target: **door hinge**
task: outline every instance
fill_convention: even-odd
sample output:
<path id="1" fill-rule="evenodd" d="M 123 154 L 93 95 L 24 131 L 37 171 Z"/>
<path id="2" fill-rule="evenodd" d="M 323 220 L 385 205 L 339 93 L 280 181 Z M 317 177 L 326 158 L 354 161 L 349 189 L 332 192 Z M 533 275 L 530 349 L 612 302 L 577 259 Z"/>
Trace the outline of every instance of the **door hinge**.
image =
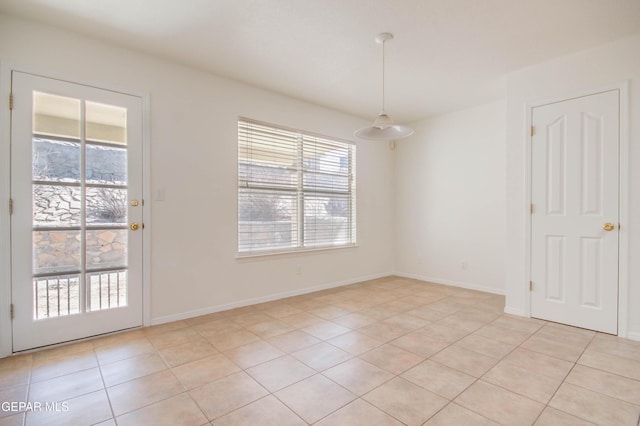
<path id="1" fill-rule="evenodd" d="M 533 214 L 534 212 L 534 205 L 532 202 L 530 205 L 530 214 Z"/>
<path id="2" fill-rule="evenodd" d="M 10 319 L 13 320 L 14 318 L 14 304 L 11 304 L 10 307 Z"/>
<path id="3" fill-rule="evenodd" d="M 14 104 L 14 99 L 12 91 L 9 95 L 9 109 L 12 110 L 13 110 Z"/>
<path id="4" fill-rule="evenodd" d="M 13 200 L 11 199 L 9 199 L 9 214 L 12 215 L 13 213 L 14 207 Z"/>
<path id="5" fill-rule="evenodd" d="M 529 290 L 532 291 L 533 291 L 533 283 L 534 282 L 530 281 L 529 286 Z"/>
<path id="6" fill-rule="evenodd" d="M 531 126 L 530 131 L 530 135 L 533 136 L 535 135 L 535 127 L 533 126 Z"/>

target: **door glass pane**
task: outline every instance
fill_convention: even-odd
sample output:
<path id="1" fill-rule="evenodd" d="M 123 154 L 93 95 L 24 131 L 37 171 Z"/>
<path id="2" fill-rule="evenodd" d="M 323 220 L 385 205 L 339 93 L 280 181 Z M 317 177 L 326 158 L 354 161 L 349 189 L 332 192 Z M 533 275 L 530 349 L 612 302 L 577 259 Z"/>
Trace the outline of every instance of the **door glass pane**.
<path id="1" fill-rule="evenodd" d="M 86 193 L 87 224 L 96 225 L 121 225 L 127 222 L 127 193 L 126 189 L 107 188 L 87 188 Z"/>
<path id="2" fill-rule="evenodd" d="M 76 142 L 46 139 L 34 137 L 33 142 L 32 167 L 34 180 L 52 182 L 76 183 L 80 181 L 80 161 L 81 147 L 80 143 Z"/>
<path id="3" fill-rule="evenodd" d="M 105 184 L 126 185 L 127 181 L 127 157 L 125 148 L 121 148 L 87 144 L 86 149 L 86 183 Z"/>
<path id="4" fill-rule="evenodd" d="M 118 307 L 127 306 L 127 270 L 120 270 L 118 271 L 100 272 L 87 274 L 88 293 L 88 310 L 93 311 L 113 308 Z"/>
<path id="5" fill-rule="evenodd" d="M 33 226 L 59 227 L 80 226 L 81 203 L 81 191 L 79 187 L 75 187 L 54 185 L 43 185 L 33 184 Z"/>
<path id="6" fill-rule="evenodd" d="M 86 232 L 86 256 L 87 268 L 90 269 L 118 267 L 122 268 L 127 266 L 127 242 L 128 230 L 105 229 L 103 230 L 91 230 Z"/>
<path id="7" fill-rule="evenodd" d="M 80 139 L 80 134 L 81 101 L 78 99 L 66 97 L 34 91 L 33 96 L 33 133 L 36 134 L 54 136 L 65 138 Z"/>
<path id="8" fill-rule="evenodd" d="M 114 143 L 126 145 L 127 141 L 126 123 L 127 117 L 127 112 L 126 108 L 86 101 L 86 140 Z"/>
<path id="9" fill-rule="evenodd" d="M 40 278 L 35 278 L 33 282 L 34 288 L 34 319 L 42 319 L 67 315 L 76 314 L 80 312 L 80 275 L 60 275 Z"/>
<path id="10" fill-rule="evenodd" d="M 71 230 L 59 231 L 36 231 L 33 232 L 33 274 L 54 273 L 76 271 L 80 270 L 81 258 L 80 254 L 81 240 L 80 242 L 81 235 L 80 231 Z"/>

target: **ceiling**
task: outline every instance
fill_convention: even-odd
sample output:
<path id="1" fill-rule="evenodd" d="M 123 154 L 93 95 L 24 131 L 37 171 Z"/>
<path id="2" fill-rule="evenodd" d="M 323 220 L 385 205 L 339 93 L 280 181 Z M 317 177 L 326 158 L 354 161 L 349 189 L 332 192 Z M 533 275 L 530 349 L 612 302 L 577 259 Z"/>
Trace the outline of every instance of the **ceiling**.
<path id="1" fill-rule="evenodd" d="M 465 108 L 505 97 L 505 74 L 527 66 L 594 46 L 640 33 L 640 0 L 178 0 L 0 0 L 0 12 L 62 27 L 300 99 L 370 119 L 379 113 L 381 102 L 381 48 L 373 39 L 380 32 L 393 32 L 396 38 L 386 44 L 386 110 L 398 122 L 409 122 L 431 115 Z"/>

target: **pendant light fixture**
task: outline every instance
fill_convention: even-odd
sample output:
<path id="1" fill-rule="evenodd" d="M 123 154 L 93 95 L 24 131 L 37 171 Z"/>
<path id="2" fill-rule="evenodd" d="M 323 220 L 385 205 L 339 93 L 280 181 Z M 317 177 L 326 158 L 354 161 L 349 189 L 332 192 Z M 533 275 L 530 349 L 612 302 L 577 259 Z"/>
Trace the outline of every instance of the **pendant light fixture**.
<path id="1" fill-rule="evenodd" d="M 380 113 L 371 126 L 362 128 L 358 130 L 354 133 L 356 137 L 369 140 L 378 140 L 391 141 L 407 137 L 414 133 L 413 129 L 407 126 L 395 124 L 391 118 L 385 113 L 385 87 L 384 76 L 385 54 L 385 42 L 394 38 L 392 33 L 380 33 L 375 39 L 376 42 L 382 45 L 382 107 Z"/>

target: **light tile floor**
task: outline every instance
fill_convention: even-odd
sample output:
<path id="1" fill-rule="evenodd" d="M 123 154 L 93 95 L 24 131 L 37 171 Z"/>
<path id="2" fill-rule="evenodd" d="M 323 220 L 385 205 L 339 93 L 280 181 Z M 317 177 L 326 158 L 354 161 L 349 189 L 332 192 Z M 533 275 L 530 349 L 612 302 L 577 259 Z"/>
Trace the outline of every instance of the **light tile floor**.
<path id="1" fill-rule="evenodd" d="M 527 319 L 503 314 L 504 299 L 500 296 L 395 277 L 390 277 L 104 337 L 0 360 L 0 425 L 206 425 L 490 425 L 637 425 L 640 412 L 640 342 L 534 319 Z M 41 403 L 44 409 L 15 413 L 7 402 Z M 55 403 L 59 411 L 46 411 L 45 403 Z"/>

